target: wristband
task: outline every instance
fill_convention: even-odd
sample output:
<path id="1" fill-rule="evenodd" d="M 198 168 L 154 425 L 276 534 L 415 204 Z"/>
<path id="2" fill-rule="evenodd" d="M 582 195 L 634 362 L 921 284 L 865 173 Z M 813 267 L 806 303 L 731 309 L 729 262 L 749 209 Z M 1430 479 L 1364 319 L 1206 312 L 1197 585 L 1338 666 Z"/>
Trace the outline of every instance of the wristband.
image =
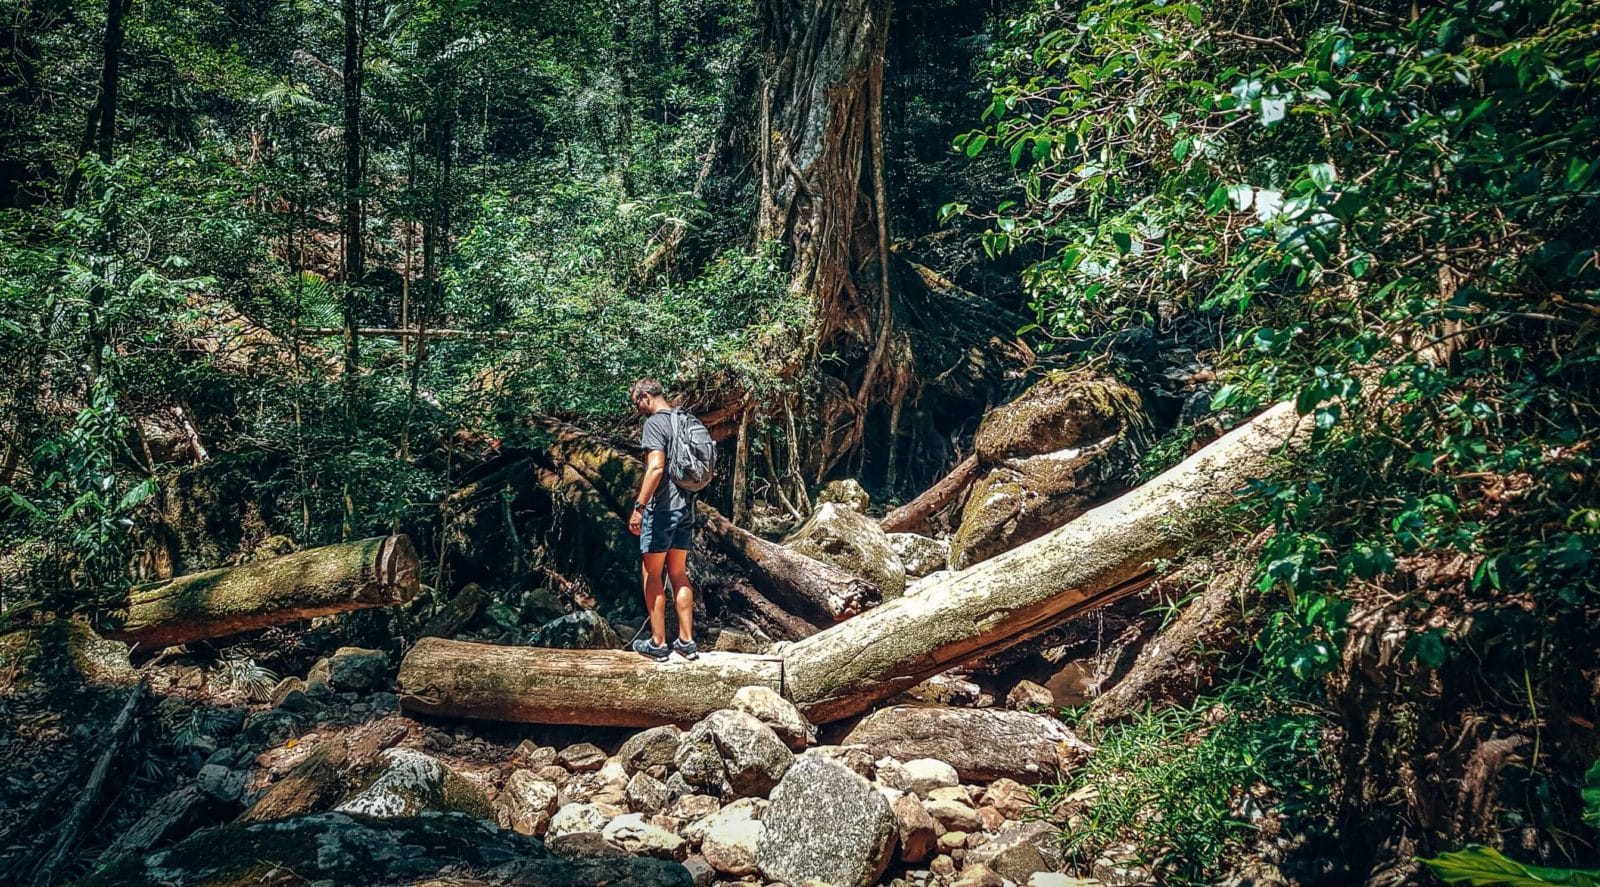
<path id="1" fill-rule="evenodd" d="M 638 502 L 636 501 L 633 506 L 633 510 L 639 512 L 643 512 L 646 508 L 645 503 Z"/>

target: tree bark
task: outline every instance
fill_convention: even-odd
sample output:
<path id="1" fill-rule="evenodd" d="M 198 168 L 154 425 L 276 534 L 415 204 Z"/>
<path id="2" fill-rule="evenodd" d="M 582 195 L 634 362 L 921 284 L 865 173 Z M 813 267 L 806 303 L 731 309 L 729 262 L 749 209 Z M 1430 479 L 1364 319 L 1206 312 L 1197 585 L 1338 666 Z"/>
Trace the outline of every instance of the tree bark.
<path id="1" fill-rule="evenodd" d="M 126 619 L 113 628 L 102 632 L 107 637 L 153 647 L 171 646 L 343 611 L 408 603 L 418 590 L 418 558 L 407 536 L 399 535 L 373 538 L 311 549 L 252 564 L 222 568 L 137 586 L 130 593 Z"/>
<path id="2" fill-rule="evenodd" d="M 1170 558 L 1211 531 L 1206 514 L 1230 503 L 1248 480 L 1271 475 L 1282 455 L 1308 442 L 1312 423 L 1288 402 L 1269 409 L 1145 485 L 1015 549 L 790 645 L 780 658 L 719 656 L 715 680 L 693 666 L 658 665 L 638 656 L 522 649 L 475 657 L 470 646 L 429 639 L 408 655 L 401 669 L 401 686 L 418 699 L 413 710 L 439 714 L 557 723 L 647 725 L 680 720 L 704 708 L 725 684 L 768 674 L 781 675 L 779 690 L 817 724 L 855 715 L 930 676 L 977 657 L 1023 642 L 1063 620 L 1129 595 L 1154 579 L 1152 561 Z"/>
<path id="3" fill-rule="evenodd" d="M 880 527 L 886 532 L 914 532 L 925 527 L 928 520 L 947 505 L 969 486 L 977 474 L 978 460 L 975 452 L 959 462 L 946 476 L 912 500 L 891 512 L 879 521 Z"/>
<path id="4" fill-rule="evenodd" d="M 355 788 L 367 781 L 376 768 L 380 752 L 396 744 L 408 732 L 404 722 L 396 718 L 379 722 L 368 728 L 361 728 L 350 734 L 330 736 L 321 740 L 307 757 L 276 783 L 235 821 L 241 823 L 267 822 L 326 810 Z"/>
<path id="5" fill-rule="evenodd" d="M 668 723 L 690 724 L 721 708 L 730 708 L 737 689 L 755 684 L 781 692 L 782 664 L 777 657 L 705 652 L 695 661 L 673 661 L 661 665 L 629 651 L 582 651 L 500 646 L 430 638 L 420 641 L 403 660 L 398 678 L 403 708 L 423 714 L 481 718 L 530 723 L 560 723 L 599 726 L 647 727 Z"/>

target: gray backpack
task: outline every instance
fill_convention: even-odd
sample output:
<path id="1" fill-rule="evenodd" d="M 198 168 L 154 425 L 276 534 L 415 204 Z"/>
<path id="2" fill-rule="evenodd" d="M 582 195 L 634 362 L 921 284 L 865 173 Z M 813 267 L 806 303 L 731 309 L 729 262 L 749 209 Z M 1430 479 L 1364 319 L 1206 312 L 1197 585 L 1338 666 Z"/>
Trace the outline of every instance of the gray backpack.
<path id="1" fill-rule="evenodd" d="M 680 408 L 673 408 L 670 412 L 672 432 L 667 453 L 667 472 L 673 483 L 683 492 L 696 493 L 705 488 L 713 478 L 716 466 L 716 448 L 708 430 L 698 418 Z"/>

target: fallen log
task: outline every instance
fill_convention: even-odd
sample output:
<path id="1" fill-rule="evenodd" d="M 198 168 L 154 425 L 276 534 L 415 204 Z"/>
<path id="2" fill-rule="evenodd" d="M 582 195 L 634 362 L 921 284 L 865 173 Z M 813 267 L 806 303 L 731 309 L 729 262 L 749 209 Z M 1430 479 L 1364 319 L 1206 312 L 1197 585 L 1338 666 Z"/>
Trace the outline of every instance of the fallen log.
<path id="1" fill-rule="evenodd" d="M 881 599 L 881 592 L 869 582 L 743 530 L 705 503 L 699 503 L 696 514 L 706 540 L 728 554 L 748 575 L 752 585 L 768 600 L 803 618 L 828 624 L 876 605 Z M 571 471 L 563 475 L 562 482 L 573 483 L 573 474 L 583 479 L 620 519 L 627 514 L 643 476 L 640 460 L 581 430 L 551 418 L 540 417 L 538 425 L 557 439 L 549 449 L 550 457 Z"/>
<path id="2" fill-rule="evenodd" d="M 1150 562 L 1173 557 L 1203 531 L 1198 519 L 1211 510 L 1230 503 L 1249 479 L 1268 476 L 1285 448 L 1309 439 L 1311 417 L 1299 415 L 1291 402 L 1269 409 L 1146 484 L 1034 540 L 963 571 L 954 572 L 926 588 L 805 639 L 784 650 L 785 694 L 816 724 L 859 713 L 926 678 L 987 652 L 1021 642 L 1076 612 L 1126 594 L 1154 579 Z"/>
<path id="3" fill-rule="evenodd" d="M 352 733 L 323 738 L 307 757 L 271 787 L 247 810 L 234 821 L 241 823 L 265 822 L 285 819 L 326 809 L 367 778 L 376 767 L 379 753 L 400 741 L 406 733 L 406 725 L 398 719 L 387 719 L 371 726 L 358 728 Z"/>
<path id="4" fill-rule="evenodd" d="M 945 507 L 972 483 L 978 472 L 978 459 L 976 453 L 966 457 L 941 479 L 909 502 L 892 511 L 879 521 L 880 527 L 886 532 L 914 532 L 924 527 L 929 519 Z"/>
<path id="5" fill-rule="evenodd" d="M 214 804 L 213 800 L 195 784 L 189 784 L 172 791 L 153 804 L 140 819 L 121 833 L 99 858 L 99 865 L 105 866 L 129 856 L 146 851 L 181 831 L 191 830 L 203 819 L 207 809 Z"/>
<path id="6" fill-rule="evenodd" d="M 57 838 L 49 852 L 34 874 L 33 883 L 41 887 L 53 883 L 57 872 L 75 843 L 89 811 L 98 797 L 101 787 L 120 748 L 122 740 L 132 722 L 132 716 L 144 694 L 145 685 L 142 679 L 135 684 L 111 728 L 110 733 L 102 742 L 103 749 L 83 789 L 59 828 Z"/>
<path id="7" fill-rule="evenodd" d="M 431 639 L 420 642 L 401 665 L 400 682 L 409 709 L 423 713 L 548 723 L 642 726 L 693 720 L 727 704 L 741 683 L 760 683 L 781 691 L 814 723 L 827 723 L 859 713 L 926 678 L 973 658 L 1025 641 L 1062 620 L 1129 595 L 1153 580 L 1152 561 L 1170 558 L 1207 531 L 1205 515 L 1230 503 L 1248 480 L 1270 475 L 1282 453 L 1309 440 L 1310 421 L 1287 403 L 1269 409 L 1150 482 L 1022 546 L 792 644 L 777 658 L 712 653 L 700 662 L 659 665 L 632 654 L 500 648 Z"/>
<path id="8" fill-rule="evenodd" d="M 488 596 L 477 583 L 468 583 L 436 614 L 427 622 L 420 633 L 419 637 L 451 637 L 463 626 L 474 618 L 488 601 Z"/>
<path id="9" fill-rule="evenodd" d="M 101 633 L 110 638 L 152 647 L 169 646 L 351 610 L 410 602 L 418 590 L 418 558 L 408 538 L 402 534 L 324 546 L 242 566 L 216 569 L 133 587 L 124 620 Z"/>
<path id="10" fill-rule="evenodd" d="M 647 727 L 669 723 L 690 724 L 719 709 L 732 707 L 733 696 L 741 687 L 755 685 L 781 692 L 781 661 L 776 657 L 707 652 L 694 662 L 675 660 L 660 664 L 628 651 L 583 651 L 503 646 L 430 638 L 419 641 L 403 660 L 398 678 L 402 705 L 408 712 L 532 723 L 556 723 L 601 726 Z"/>

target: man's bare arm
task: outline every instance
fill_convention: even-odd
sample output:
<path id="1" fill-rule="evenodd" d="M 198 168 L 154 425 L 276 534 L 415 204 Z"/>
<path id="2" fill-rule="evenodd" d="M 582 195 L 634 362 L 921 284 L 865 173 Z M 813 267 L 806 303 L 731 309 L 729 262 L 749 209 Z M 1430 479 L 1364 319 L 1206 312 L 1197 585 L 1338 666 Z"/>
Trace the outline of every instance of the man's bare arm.
<path id="1" fill-rule="evenodd" d="M 648 507 L 655 492 L 665 473 L 665 452 L 660 450 L 649 450 L 646 457 L 646 469 L 642 480 L 640 492 L 636 502 L 643 503 Z"/>

